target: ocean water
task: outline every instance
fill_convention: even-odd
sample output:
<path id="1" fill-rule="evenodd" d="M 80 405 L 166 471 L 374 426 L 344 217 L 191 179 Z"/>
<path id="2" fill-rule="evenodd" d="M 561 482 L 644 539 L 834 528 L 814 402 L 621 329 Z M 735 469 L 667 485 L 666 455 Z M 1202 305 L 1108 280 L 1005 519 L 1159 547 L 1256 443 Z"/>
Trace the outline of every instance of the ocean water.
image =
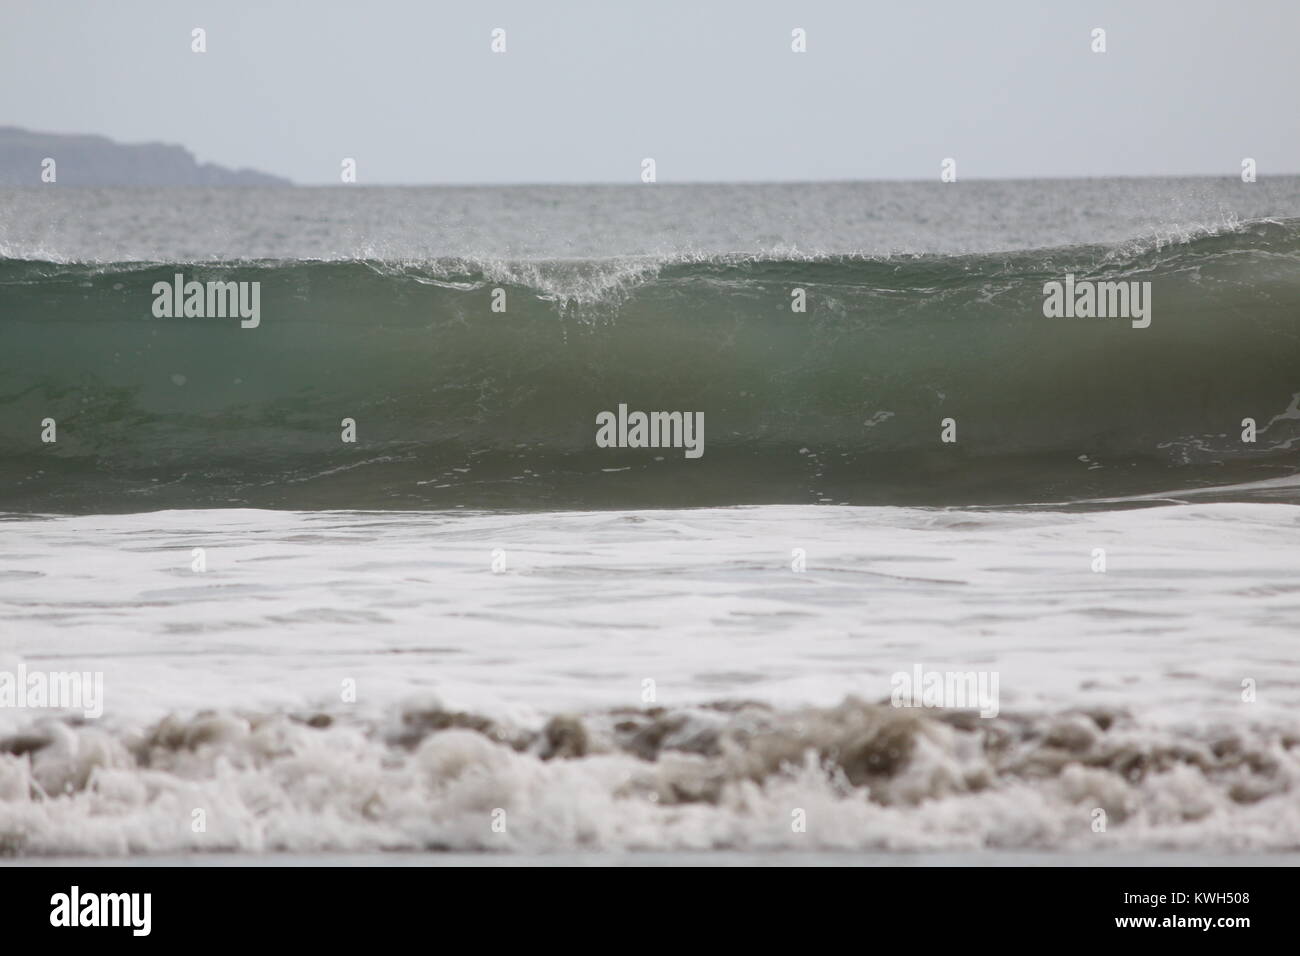
<path id="1" fill-rule="evenodd" d="M 699 861 L 990 860 L 1276 859 L 1300 844 L 1300 179 L 1135 180 L 1010 183 L 446 189 L 13 189 L 0 194 L 0 673 L 102 673 L 102 713 L 0 705 L 0 852 L 24 859 L 278 852 L 295 861 L 427 851 L 563 861 L 631 853 Z M 1121 319 L 1045 318 L 1043 284 L 1066 276 L 1152 284 L 1149 328 Z M 703 412 L 702 450 L 598 447 L 596 415 L 619 408 Z M 157 317 L 153 288 L 183 278 L 261 284 L 257 327 L 233 317 Z M 896 676 L 922 670 L 996 679 L 994 700 L 896 707 Z"/>

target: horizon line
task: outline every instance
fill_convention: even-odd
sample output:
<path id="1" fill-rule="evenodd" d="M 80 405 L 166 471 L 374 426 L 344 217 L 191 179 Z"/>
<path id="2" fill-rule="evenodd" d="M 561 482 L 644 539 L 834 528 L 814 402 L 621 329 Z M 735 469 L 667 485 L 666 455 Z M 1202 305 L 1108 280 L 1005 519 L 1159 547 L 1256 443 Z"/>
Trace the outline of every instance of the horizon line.
<path id="1" fill-rule="evenodd" d="M 1035 182 L 1070 182 L 1116 180 L 1146 181 L 1156 179 L 1183 180 L 1237 180 L 1240 176 L 1224 173 L 1151 173 L 1111 175 L 965 176 L 952 182 L 944 182 L 936 178 L 885 177 L 852 179 L 839 178 L 817 179 L 748 179 L 726 180 L 712 179 L 657 181 L 650 184 L 638 181 L 592 180 L 560 181 L 553 180 L 404 182 L 400 181 L 371 183 L 313 182 L 299 182 L 251 167 L 225 167 L 234 172 L 253 172 L 285 179 L 285 183 L 239 184 L 56 184 L 64 188 L 206 188 L 231 189 L 320 188 L 341 189 L 404 188 L 510 188 L 555 187 L 579 188 L 598 187 L 740 186 L 894 184 L 934 184 L 944 186 L 959 185 L 964 182 L 994 183 Z M 1298 178 L 1300 174 L 1298 170 L 1294 172 L 1269 173 L 1257 176 L 1256 182 L 1242 185 L 1253 185 L 1268 179 Z M 0 184 L 0 189 L 50 188 L 50 184 Z"/>

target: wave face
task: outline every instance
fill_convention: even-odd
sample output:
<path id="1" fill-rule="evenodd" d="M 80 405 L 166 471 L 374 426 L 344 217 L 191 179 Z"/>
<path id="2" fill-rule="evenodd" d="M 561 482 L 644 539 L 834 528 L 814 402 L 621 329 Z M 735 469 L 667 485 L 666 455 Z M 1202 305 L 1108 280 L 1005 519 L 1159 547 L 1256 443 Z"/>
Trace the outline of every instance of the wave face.
<path id="1" fill-rule="evenodd" d="M 97 264 L 0 259 L 0 509 L 73 512 L 235 506 L 286 508 L 601 508 L 816 502 L 932 505 L 1061 502 L 1273 479 L 1300 472 L 1300 220 L 1262 221 L 1185 241 L 964 256 L 767 258 L 733 256 L 490 262 L 277 261 Z M 596 415 L 622 403 L 634 410 L 704 412 L 705 453 L 692 461 L 679 449 L 597 448 Z M 1152 325 L 1135 330 L 1125 318 L 1044 318 L 1043 285 L 1069 274 L 1085 280 L 1151 282 Z M 237 318 L 154 318 L 152 287 L 179 272 L 188 280 L 260 282 L 260 326 L 243 330 Z M 956 444 L 939 441 L 944 418 L 957 421 Z M 343 418 L 356 420 L 356 444 L 339 440 Z M 1242 419 L 1258 422 L 1258 441 L 1242 443 Z M 45 418 L 57 421 L 57 443 L 40 442 Z M 807 313 L 790 310 L 795 288 L 806 290 Z M 504 289 L 506 312 L 492 312 L 494 289 Z"/>

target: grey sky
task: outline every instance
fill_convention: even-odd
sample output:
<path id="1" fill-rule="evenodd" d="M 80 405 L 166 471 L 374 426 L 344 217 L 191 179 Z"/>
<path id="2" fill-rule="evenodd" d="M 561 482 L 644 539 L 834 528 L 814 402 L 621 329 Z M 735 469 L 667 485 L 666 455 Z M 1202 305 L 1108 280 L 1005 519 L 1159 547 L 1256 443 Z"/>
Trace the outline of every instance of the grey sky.
<path id="1" fill-rule="evenodd" d="M 225 0 L 5 0 L 0 9 L 0 123 L 53 132 L 99 133 L 124 142 L 160 141 L 184 144 L 202 161 L 257 168 L 305 183 L 337 183 L 341 158 L 356 158 L 360 183 L 637 182 L 643 156 L 655 158 L 659 182 L 935 178 L 944 157 L 956 157 L 959 178 L 1238 173 L 1242 157 L 1255 157 L 1261 175 L 1300 172 L 1300 55 L 1300 3 L 1295 0 L 1212 0 L 843 2 L 554 0 L 499 2 Z M 207 29 L 208 53 L 190 52 L 190 30 Z M 508 53 L 489 52 L 494 27 L 507 30 Z M 807 30 L 808 53 L 791 53 L 791 29 Z M 1107 29 L 1107 53 L 1090 52 L 1092 28 Z"/>

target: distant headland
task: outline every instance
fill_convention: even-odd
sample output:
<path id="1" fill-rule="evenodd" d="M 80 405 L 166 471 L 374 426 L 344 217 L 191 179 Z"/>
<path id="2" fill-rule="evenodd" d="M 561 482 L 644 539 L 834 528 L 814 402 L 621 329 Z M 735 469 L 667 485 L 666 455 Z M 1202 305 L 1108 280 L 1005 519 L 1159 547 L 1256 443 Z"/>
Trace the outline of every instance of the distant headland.
<path id="1" fill-rule="evenodd" d="M 45 133 L 9 126 L 0 126 L 0 186 L 38 185 L 52 183 L 80 186 L 237 186 L 292 185 L 291 180 L 249 169 L 232 170 L 210 163 L 198 163 L 192 153 L 180 146 L 160 143 L 120 144 L 104 136 Z"/>

